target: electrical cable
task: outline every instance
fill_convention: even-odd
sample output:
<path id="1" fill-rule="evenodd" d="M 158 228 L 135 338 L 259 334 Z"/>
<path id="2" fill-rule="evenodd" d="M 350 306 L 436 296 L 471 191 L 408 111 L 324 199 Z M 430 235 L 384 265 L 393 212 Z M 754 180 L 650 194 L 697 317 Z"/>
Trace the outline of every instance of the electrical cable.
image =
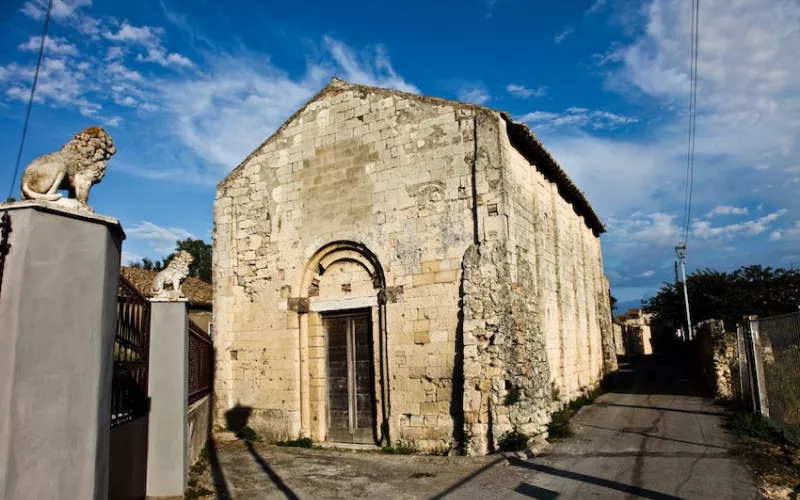
<path id="1" fill-rule="evenodd" d="M 42 37 L 32 86 L 27 108 L 22 135 L 12 179 L 9 189 L 8 198 L 11 198 L 19 171 L 20 164 L 30 119 L 35 92 L 44 51 L 47 32 L 53 4 L 53 0 L 49 0 L 48 7 L 46 13 Z"/>

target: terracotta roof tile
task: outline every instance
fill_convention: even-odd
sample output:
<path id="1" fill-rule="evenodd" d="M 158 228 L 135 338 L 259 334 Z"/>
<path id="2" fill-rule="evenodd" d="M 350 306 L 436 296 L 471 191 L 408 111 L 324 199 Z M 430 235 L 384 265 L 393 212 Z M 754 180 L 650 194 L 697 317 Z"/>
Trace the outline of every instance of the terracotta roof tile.
<path id="1" fill-rule="evenodd" d="M 205 308 L 212 308 L 213 289 L 212 285 L 204 282 L 198 278 L 188 277 L 183 283 L 181 287 L 184 294 L 188 300 L 191 306 Z M 121 266 L 121 274 L 132 283 L 143 296 L 149 298 L 153 296 L 152 287 L 152 282 L 158 271 L 125 266 Z"/>

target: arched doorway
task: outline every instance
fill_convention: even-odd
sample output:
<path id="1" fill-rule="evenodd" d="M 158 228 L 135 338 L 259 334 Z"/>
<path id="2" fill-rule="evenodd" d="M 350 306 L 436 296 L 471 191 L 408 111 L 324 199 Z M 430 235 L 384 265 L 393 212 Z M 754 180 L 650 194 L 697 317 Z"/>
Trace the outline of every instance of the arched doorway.
<path id="1" fill-rule="evenodd" d="M 375 444 L 385 437 L 381 431 L 387 419 L 388 390 L 385 386 L 385 310 L 384 303 L 385 277 L 375 255 L 360 243 L 341 241 L 328 244 L 317 251 L 306 266 L 300 292 L 308 301 L 308 310 L 300 312 L 301 420 L 304 429 L 315 440 L 324 441 Z"/>

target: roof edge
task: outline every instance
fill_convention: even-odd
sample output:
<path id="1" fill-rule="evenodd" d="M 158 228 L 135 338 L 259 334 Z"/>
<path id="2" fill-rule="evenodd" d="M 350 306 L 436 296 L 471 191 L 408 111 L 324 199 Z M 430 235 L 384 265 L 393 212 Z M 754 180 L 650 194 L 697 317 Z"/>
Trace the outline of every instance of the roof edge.
<path id="1" fill-rule="evenodd" d="M 556 185 L 561 196 L 574 206 L 575 211 L 584 218 L 587 225 L 597 235 L 607 232 L 604 225 L 592 207 L 585 195 L 570 178 L 563 168 L 537 138 L 526 124 L 513 120 L 507 112 L 499 112 L 506 123 L 507 134 L 513 146 L 533 165 L 540 170 L 545 177 Z"/>

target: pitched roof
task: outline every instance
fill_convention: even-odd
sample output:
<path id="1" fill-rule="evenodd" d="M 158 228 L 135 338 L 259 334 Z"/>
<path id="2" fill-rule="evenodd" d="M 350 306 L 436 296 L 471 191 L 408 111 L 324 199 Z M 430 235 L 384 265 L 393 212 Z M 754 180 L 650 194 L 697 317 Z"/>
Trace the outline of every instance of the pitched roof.
<path id="1" fill-rule="evenodd" d="M 235 178 L 252 157 L 299 115 L 308 105 L 329 93 L 353 89 L 403 97 L 436 104 L 443 104 L 486 111 L 499 114 L 506 123 L 507 132 L 512 145 L 550 181 L 556 185 L 561 196 L 572 205 L 578 215 L 583 216 L 588 227 L 597 235 L 605 232 L 605 227 L 584 194 L 574 183 L 563 169 L 525 123 L 514 121 L 507 112 L 469 103 L 441 98 L 346 82 L 334 77 L 329 84 L 314 96 L 300 108 L 291 117 L 223 179 L 220 186 L 229 179 Z"/>
<path id="2" fill-rule="evenodd" d="M 201 308 L 211 308 L 212 304 L 213 290 L 212 285 L 194 277 L 187 277 L 180 287 L 188 300 L 190 306 Z M 122 265 L 121 270 L 122 275 L 131 282 L 144 297 L 149 298 L 153 296 L 152 285 L 153 279 L 159 271 L 123 266 Z"/>

